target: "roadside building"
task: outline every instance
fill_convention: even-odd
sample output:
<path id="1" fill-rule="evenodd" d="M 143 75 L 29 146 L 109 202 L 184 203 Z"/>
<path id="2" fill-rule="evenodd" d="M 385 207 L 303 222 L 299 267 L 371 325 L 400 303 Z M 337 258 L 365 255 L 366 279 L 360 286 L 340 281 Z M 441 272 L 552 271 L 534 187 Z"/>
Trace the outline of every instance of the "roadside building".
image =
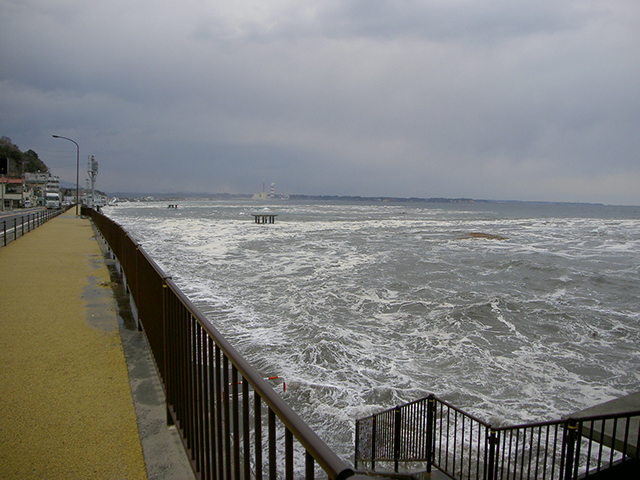
<path id="1" fill-rule="evenodd" d="M 18 178 L 2 178 L 0 181 L 2 184 L 0 194 L 2 199 L 4 199 L 4 209 L 8 209 L 19 208 L 24 204 L 25 198 L 29 198 L 29 195 L 22 179 Z"/>
<path id="2" fill-rule="evenodd" d="M 59 193 L 60 191 L 59 181 L 59 177 L 50 175 L 46 179 L 46 192 Z"/>
<path id="3" fill-rule="evenodd" d="M 32 193 L 30 197 L 32 206 L 40 205 L 44 205 L 44 201 L 46 190 L 47 180 L 50 176 L 49 173 L 39 173 L 24 173 L 24 179 L 25 185 Z"/>

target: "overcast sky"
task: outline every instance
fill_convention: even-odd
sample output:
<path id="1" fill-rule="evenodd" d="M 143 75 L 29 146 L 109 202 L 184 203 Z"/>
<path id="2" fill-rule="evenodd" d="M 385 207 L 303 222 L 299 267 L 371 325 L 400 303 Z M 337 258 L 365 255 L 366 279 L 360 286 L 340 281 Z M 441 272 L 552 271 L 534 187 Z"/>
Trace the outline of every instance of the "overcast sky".
<path id="1" fill-rule="evenodd" d="M 24 150 L 33 149 L 59 178 L 75 183 L 76 146 L 51 134 L 66 136 L 80 143 L 82 183 L 89 153 L 100 163 L 96 186 L 105 191 L 255 193 L 274 182 L 276 192 L 294 194 L 443 197 L 586 202 L 640 205 L 640 0 L 629 0 L 111 0 L 1 0 L 0 5 L 0 132 Z"/>

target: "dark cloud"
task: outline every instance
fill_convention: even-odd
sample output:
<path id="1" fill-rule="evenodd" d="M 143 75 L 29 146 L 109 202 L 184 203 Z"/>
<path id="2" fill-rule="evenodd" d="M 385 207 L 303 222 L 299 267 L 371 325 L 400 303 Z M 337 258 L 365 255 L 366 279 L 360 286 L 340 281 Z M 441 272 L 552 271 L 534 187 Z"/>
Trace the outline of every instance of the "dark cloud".
<path id="1" fill-rule="evenodd" d="M 640 95 L 636 80 L 640 74 L 640 5 L 635 1 L 471 1 L 275 1 L 266 3 L 252 0 L 147 4 L 144 0 L 81 2 L 77 1 L 9 0 L 0 5 L 0 129 L 23 149 L 32 148 L 63 178 L 65 145 L 50 138 L 53 132 L 79 141 L 83 156 L 94 153 L 101 163 L 98 184 L 106 190 L 140 190 L 257 191 L 265 180 L 290 193 L 419 196 L 448 196 L 640 203 L 640 140 Z"/>
<path id="2" fill-rule="evenodd" d="M 551 34 L 565 30 L 583 28 L 586 22 L 606 14 L 607 10 L 602 4 L 587 4 L 579 1 L 543 2 L 530 0 L 514 2 L 508 0 L 474 1 L 366 0 L 315 2 L 312 8 L 304 9 L 309 2 L 294 7 L 285 14 L 265 24 L 246 23 L 237 33 L 252 39 L 279 39 L 283 37 L 293 39 L 314 36 L 345 38 L 371 38 L 383 41 L 411 37 L 440 42 L 456 41 L 463 42 L 484 41 L 543 34 Z"/>

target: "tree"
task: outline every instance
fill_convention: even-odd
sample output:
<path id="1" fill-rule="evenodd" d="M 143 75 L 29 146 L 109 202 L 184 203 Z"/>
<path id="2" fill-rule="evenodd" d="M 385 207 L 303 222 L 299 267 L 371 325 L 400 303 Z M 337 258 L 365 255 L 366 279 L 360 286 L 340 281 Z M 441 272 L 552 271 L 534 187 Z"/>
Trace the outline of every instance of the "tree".
<path id="1" fill-rule="evenodd" d="M 44 172 L 48 172 L 49 170 L 47 166 L 39 159 L 38 154 L 34 151 L 30 149 L 23 154 L 23 162 L 24 172 L 31 172 L 31 173 L 39 171 Z"/>
<path id="2" fill-rule="evenodd" d="M 31 149 L 26 152 L 21 152 L 18 146 L 14 145 L 9 137 L 3 136 L 0 139 L 0 158 L 4 157 L 9 159 L 9 172 L 7 176 L 17 178 L 22 177 L 22 173 L 49 172 L 48 167 L 39 158 L 37 153 Z"/>

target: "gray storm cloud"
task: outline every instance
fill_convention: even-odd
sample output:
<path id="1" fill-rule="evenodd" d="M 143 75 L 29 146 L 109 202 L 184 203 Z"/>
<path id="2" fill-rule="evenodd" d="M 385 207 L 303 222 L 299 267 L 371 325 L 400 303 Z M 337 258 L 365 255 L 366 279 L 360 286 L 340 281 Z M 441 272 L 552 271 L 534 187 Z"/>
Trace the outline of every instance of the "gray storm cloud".
<path id="1" fill-rule="evenodd" d="M 640 72 L 640 4 L 634 0 L 608 1 L 325 1 L 186 1 L 181 3 L 132 1 L 8 1 L 0 4 L 0 131 L 23 149 L 33 148 L 61 179 L 74 177 L 73 152 L 51 139 L 52 132 L 77 139 L 83 156 L 93 153 L 100 162 L 99 186 L 106 191 L 151 191 L 254 192 L 265 182 L 275 182 L 284 193 L 486 198 L 640 204 L 640 89 L 636 88 Z"/>

